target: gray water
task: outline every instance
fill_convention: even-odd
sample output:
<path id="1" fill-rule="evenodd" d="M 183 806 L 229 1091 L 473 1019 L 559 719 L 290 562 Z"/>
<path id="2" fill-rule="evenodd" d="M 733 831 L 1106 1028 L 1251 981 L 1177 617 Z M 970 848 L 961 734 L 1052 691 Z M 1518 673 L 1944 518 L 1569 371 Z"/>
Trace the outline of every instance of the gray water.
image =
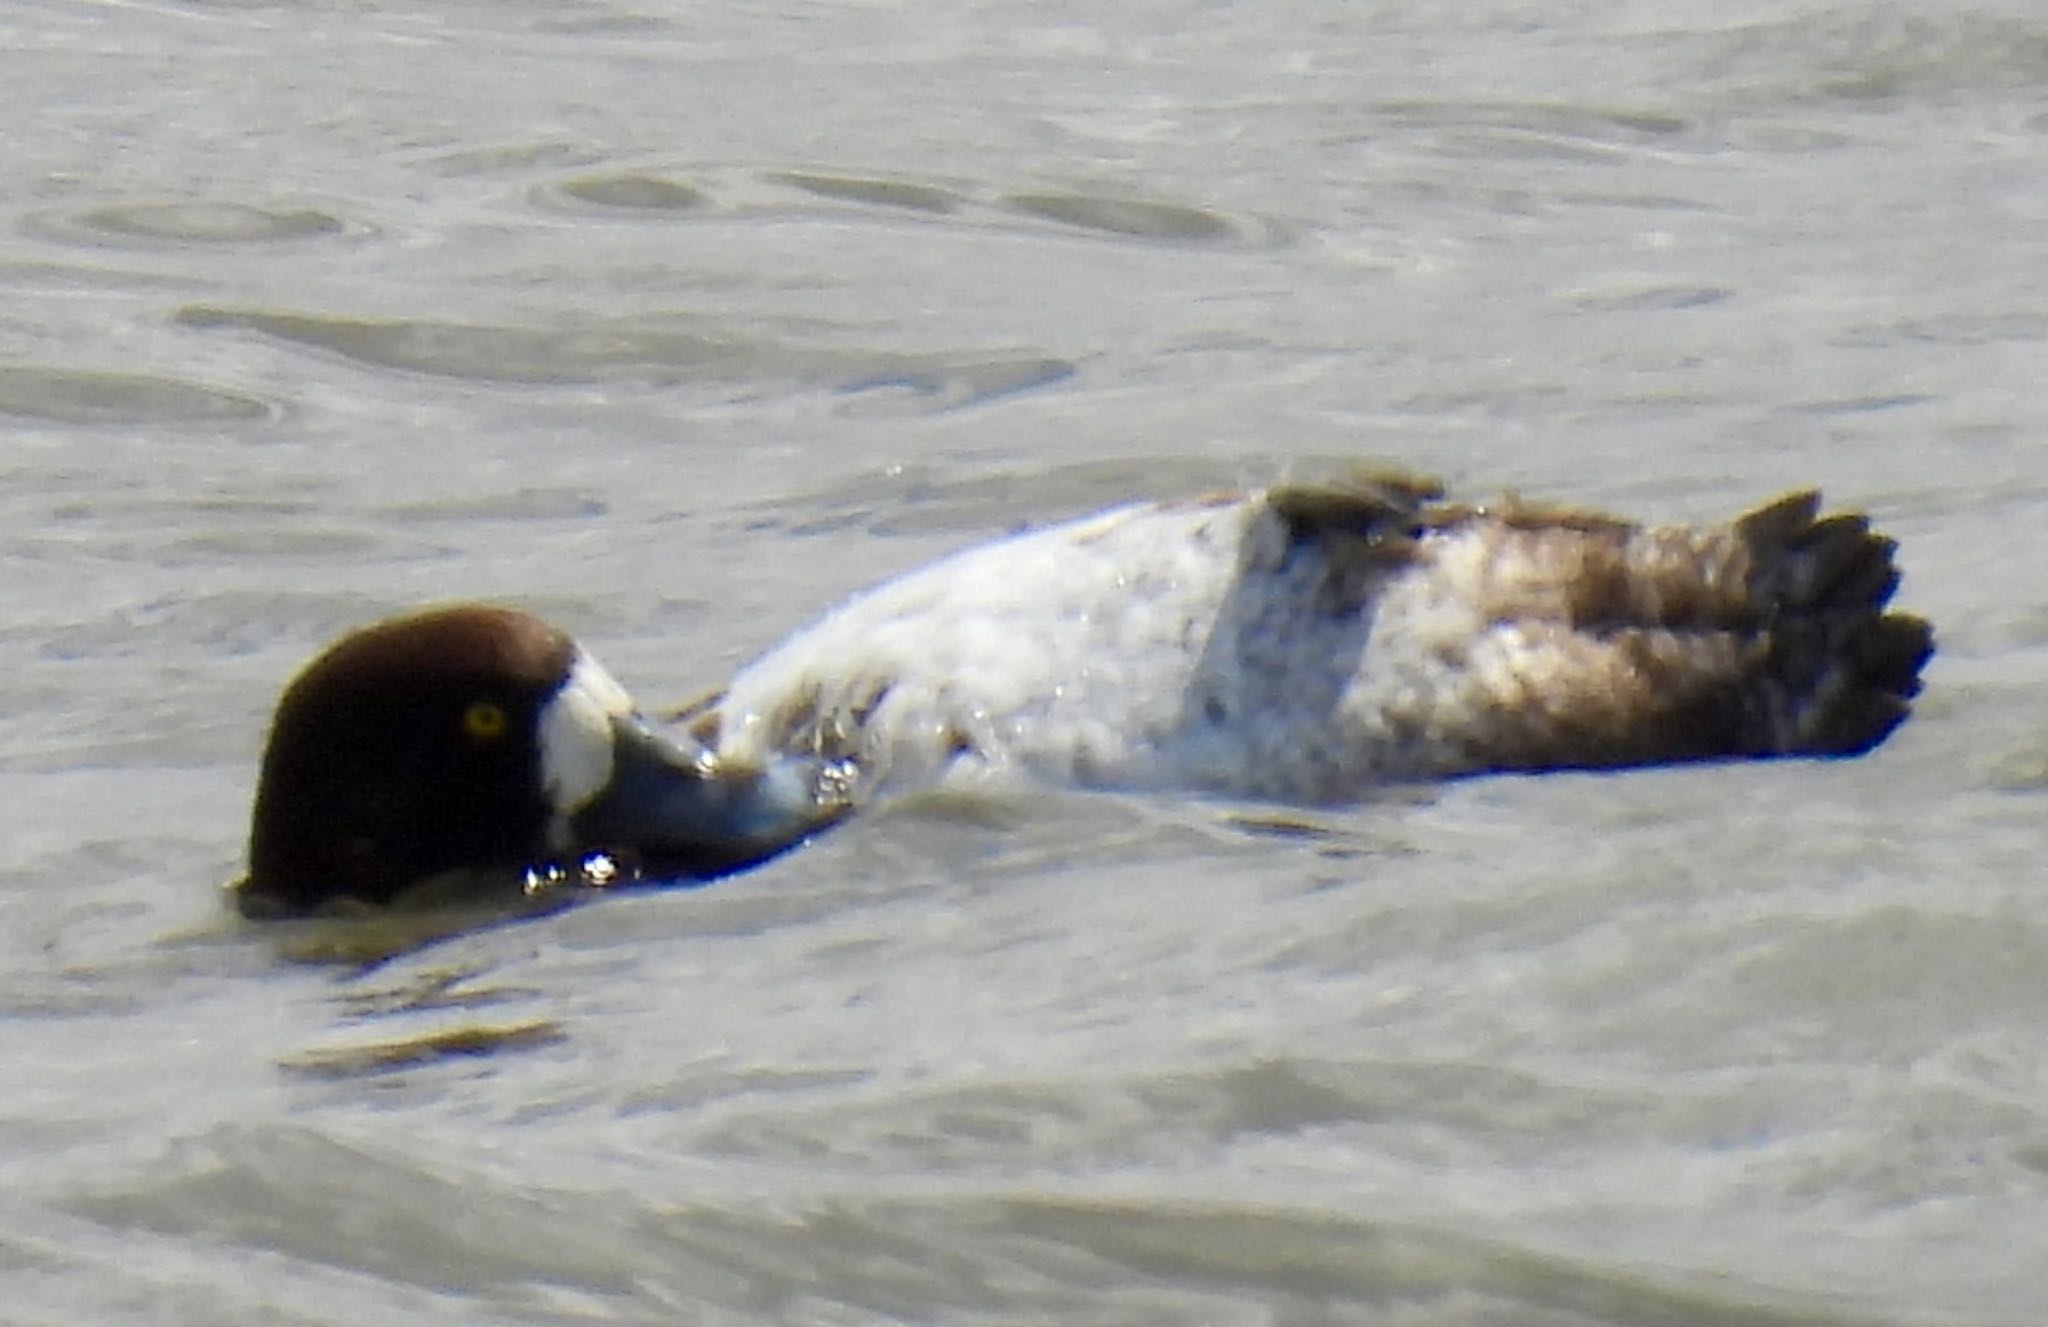
<path id="1" fill-rule="evenodd" d="M 12 0 L 0 34 L 0 1320 L 25 1323 L 739 1323 L 2036 1324 L 2048 1302 L 2048 518 L 2048 20 L 2034 4 L 1726 3 L 800 3 Z M 276 688 L 334 633 L 403 606 L 451 596 L 511 599 L 569 625 L 651 704 L 685 700 L 848 591 L 973 540 L 1124 497 L 1254 483 L 1357 459 L 1653 517 L 1715 519 L 1788 487 L 1819 484 L 1899 537 L 1908 606 L 1937 620 L 1941 649 L 1916 718 L 1869 760 L 1469 782 L 1331 812 L 1081 795 L 908 801 L 746 877 L 457 935 L 423 947 L 231 921 L 217 887 L 238 870 L 253 765 Z"/>

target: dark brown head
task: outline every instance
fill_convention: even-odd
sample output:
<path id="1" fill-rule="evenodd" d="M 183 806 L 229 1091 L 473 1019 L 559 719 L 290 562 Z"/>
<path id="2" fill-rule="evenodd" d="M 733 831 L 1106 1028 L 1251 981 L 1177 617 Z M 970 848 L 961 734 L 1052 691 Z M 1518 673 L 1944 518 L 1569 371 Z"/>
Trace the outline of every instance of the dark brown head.
<path id="1" fill-rule="evenodd" d="M 509 882 L 528 869 L 607 852 L 673 877 L 715 874 L 771 855 L 838 815 L 838 806 L 820 803 L 818 771 L 798 761 L 765 769 L 724 769 L 710 753 L 652 728 L 634 711 L 628 694 L 566 635 L 524 612 L 463 604 L 402 617 L 352 633 L 316 659 L 287 687 L 276 712 L 257 789 L 241 905 L 251 915 L 301 915 L 340 899 L 381 906 L 448 872 L 501 872 Z"/>

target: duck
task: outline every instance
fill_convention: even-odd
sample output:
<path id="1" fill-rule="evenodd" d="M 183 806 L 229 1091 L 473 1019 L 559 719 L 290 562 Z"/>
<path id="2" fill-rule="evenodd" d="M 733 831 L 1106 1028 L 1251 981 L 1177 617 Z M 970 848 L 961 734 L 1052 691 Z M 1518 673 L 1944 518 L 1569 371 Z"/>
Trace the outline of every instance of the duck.
<path id="1" fill-rule="evenodd" d="M 1927 619 L 1890 607 L 1900 581 L 1895 544 L 1860 513 L 1824 511 L 1819 490 L 1792 491 L 1725 522 L 1662 525 L 1511 496 L 1478 504 L 1451 500 L 1436 481 L 1399 472 L 1362 472 L 1338 480 L 1124 505 L 980 544 L 859 593 L 741 669 L 723 689 L 670 715 L 651 716 L 568 634 L 518 609 L 482 604 L 441 605 L 355 630 L 314 659 L 281 693 L 260 765 L 240 905 L 252 917 L 395 905 L 489 878 L 523 891 L 717 879 L 790 850 L 883 798 L 964 780 L 1330 805 L 1355 802 L 1386 786 L 1488 775 L 1786 757 L 1849 758 L 1877 748 L 1907 717 L 1935 642 Z"/>

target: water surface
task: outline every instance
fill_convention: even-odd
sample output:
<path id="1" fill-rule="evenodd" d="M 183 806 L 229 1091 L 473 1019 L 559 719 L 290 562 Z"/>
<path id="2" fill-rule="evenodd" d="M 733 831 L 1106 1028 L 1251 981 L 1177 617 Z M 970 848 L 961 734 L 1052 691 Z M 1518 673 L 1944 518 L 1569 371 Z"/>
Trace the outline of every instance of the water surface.
<path id="1" fill-rule="evenodd" d="M 2015 4 L 1215 4 L 304 4 L 23 0 L 0 23 L 0 292 L 0 947 L 0 1278 L 21 1321 L 2033 1324 L 2048 1293 L 2048 909 L 2038 896 L 2048 782 L 2048 283 L 2048 21 Z M 853 588 L 968 542 L 1107 502 L 1317 473 L 1360 459 L 1656 517 L 1712 518 L 1809 483 L 1872 513 L 1902 542 L 1906 605 L 1937 620 L 1941 646 L 1918 717 L 1868 761 L 1478 781 L 1332 812 L 1064 794 L 936 796 L 899 805 L 744 878 L 460 934 L 380 962 L 317 931 L 242 927 L 225 910 L 267 706 L 297 664 L 345 627 L 437 597 L 506 598 L 563 621 L 651 703 L 683 702 Z"/>

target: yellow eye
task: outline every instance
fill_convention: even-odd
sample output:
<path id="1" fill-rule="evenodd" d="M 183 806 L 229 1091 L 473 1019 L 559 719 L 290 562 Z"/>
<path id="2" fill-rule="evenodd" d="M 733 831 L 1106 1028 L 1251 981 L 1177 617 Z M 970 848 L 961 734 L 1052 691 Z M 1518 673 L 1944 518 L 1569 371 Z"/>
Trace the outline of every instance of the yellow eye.
<path id="1" fill-rule="evenodd" d="M 469 738 L 480 741 L 496 740 L 505 733 L 508 723 L 506 712 L 500 705 L 489 701 L 478 701 L 471 704 L 464 713 L 462 720 L 463 731 Z"/>

